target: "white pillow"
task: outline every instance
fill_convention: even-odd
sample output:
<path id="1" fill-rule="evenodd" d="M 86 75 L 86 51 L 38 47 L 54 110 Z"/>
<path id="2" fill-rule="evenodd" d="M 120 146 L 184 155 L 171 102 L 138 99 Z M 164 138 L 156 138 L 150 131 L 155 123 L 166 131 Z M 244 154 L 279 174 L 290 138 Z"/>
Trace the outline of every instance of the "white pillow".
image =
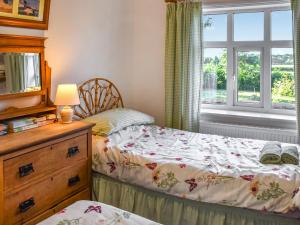
<path id="1" fill-rule="evenodd" d="M 153 124 L 155 121 L 153 117 L 144 113 L 130 109 L 122 108 L 119 108 L 115 109 L 109 110 L 84 119 L 83 121 L 95 123 L 96 124 L 93 128 L 93 134 L 95 135 L 106 136 L 119 131 L 129 126 L 136 125 L 140 125 Z"/>

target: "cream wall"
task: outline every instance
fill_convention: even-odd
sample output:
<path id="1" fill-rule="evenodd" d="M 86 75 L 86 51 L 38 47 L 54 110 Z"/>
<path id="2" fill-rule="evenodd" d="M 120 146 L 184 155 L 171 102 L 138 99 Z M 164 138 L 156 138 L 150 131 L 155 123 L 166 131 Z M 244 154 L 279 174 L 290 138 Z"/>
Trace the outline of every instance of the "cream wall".
<path id="1" fill-rule="evenodd" d="M 128 61 L 132 54 L 131 44 L 132 40 L 131 11 L 131 0 L 99 0 L 85 0 L 84 2 L 79 0 L 52 0 L 49 29 L 44 35 L 49 38 L 46 48 L 46 57 L 52 69 L 53 75 L 52 79 L 53 85 L 53 92 L 58 83 L 67 83 L 65 82 L 80 83 L 96 76 L 101 76 L 112 80 L 120 89 L 126 100 L 128 99 L 129 81 L 125 76 L 129 73 L 130 67 Z"/>
<path id="2" fill-rule="evenodd" d="M 164 117 L 164 52 L 165 48 L 164 46 L 165 24 L 165 3 L 161 0 L 134 0 L 134 23 L 133 48 L 132 73 L 127 76 L 130 77 L 131 92 L 131 100 L 130 105 L 155 116 L 156 119 L 159 124 L 163 125 Z"/>
<path id="3" fill-rule="evenodd" d="M 161 0 L 87 0 L 83 1 L 77 0 L 52 0 L 50 16 L 49 30 L 45 32 L 36 30 L 0 27 L 0 33 L 5 33 L 41 36 L 45 35 L 48 39 L 46 46 L 46 58 L 52 68 L 53 98 L 58 83 L 80 83 L 97 75 L 110 79 L 117 85 L 121 92 L 127 107 L 135 108 L 155 116 L 158 122 L 162 125 L 164 114 L 164 86 L 163 69 L 165 14 L 165 3 Z"/>
<path id="4" fill-rule="evenodd" d="M 113 81 L 121 91 L 126 106 L 135 108 L 153 115 L 157 118 L 158 122 L 162 124 L 163 118 L 163 81 L 164 5 L 162 0 L 86 0 L 83 5 L 81 0 L 53 0 L 51 13 L 49 30 L 45 34 L 49 39 L 47 42 L 46 56 L 53 70 L 53 87 L 62 82 L 73 82 L 80 83 L 97 75 L 107 78 Z"/>
<path id="5" fill-rule="evenodd" d="M 0 26 L 0 33 L 3 34 L 10 34 L 21 35 L 38 36 L 44 36 L 44 31 L 40 30 L 28 29 L 18 28 L 12 27 L 8 27 Z"/>

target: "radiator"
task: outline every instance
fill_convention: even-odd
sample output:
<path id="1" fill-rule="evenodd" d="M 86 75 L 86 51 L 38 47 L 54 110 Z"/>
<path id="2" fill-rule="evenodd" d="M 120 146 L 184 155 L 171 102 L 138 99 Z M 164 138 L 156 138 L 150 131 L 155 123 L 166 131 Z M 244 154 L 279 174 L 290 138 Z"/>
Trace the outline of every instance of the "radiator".
<path id="1" fill-rule="evenodd" d="M 297 143 L 297 132 L 293 130 L 275 129 L 256 127 L 238 125 L 226 124 L 207 122 L 202 122 L 200 128 L 201 133 L 209 134 L 213 134 L 232 137 L 243 138 L 255 139 L 273 141 L 278 141 L 288 143 Z"/>

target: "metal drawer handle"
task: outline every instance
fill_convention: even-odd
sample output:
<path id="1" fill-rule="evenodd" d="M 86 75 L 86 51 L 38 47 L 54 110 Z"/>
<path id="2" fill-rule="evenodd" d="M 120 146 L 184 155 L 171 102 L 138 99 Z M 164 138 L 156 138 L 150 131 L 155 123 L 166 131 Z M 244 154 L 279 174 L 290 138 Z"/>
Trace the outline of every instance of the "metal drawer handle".
<path id="1" fill-rule="evenodd" d="M 19 167 L 19 173 L 20 177 L 24 177 L 29 175 L 30 174 L 34 172 L 33 164 L 31 162 L 30 164 L 23 166 Z"/>
<path id="2" fill-rule="evenodd" d="M 80 178 L 78 174 L 77 176 L 73 177 L 68 180 L 68 186 L 70 187 L 74 186 L 78 183 L 80 182 Z"/>
<path id="3" fill-rule="evenodd" d="M 21 213 L 23 213 L 27 211 L 35 205 L 35 202 L 33 197 L 19 204 L 19 209 Z"/>
<path id="4" fill-rule="evenodd" d="M 78 154 L 79 154 L 80 151 L 78 146 L 74 146 L 76 147 L 72 147 L 68 149 L 67 157 L 68 156 L 69 157 L 73 157 Z"/>

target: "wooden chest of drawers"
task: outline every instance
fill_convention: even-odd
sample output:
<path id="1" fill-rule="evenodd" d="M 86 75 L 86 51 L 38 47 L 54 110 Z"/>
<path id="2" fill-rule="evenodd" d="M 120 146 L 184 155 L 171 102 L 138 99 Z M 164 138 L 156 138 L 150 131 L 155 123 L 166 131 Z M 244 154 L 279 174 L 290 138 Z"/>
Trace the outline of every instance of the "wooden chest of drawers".
<path id="1" fill-rule="evenodd" d="M 93 124 L 78 122 L 65 125 L 59 123 L 15 134 L 10 134 L 0 138 L 0 225 L 29 224 L 34 224 L 44 219 L 77 200 L 84 199 L 90 199 L 91 175 L 91 129 Z"/>

